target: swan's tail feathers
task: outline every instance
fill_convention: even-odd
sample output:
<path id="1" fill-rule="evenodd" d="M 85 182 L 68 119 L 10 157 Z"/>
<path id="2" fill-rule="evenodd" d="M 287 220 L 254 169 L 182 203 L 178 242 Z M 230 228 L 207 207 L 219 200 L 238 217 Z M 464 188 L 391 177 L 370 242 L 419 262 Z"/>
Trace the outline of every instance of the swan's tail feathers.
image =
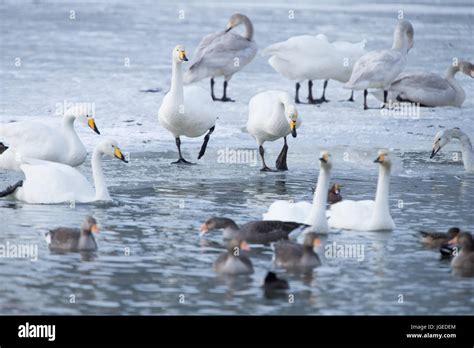
<path id="1" fill-rule="evenodd" d="M 15 184 L 8 187 L 5 190 L 1 191 L 0 192 L 0 197 L 5 197 L 10 195 L 15 192 L 15 190 L 19 187 L 23 186 L 23 180 L 20 180 Z"/>
<path id="2" fill-rule="evenodd" d="M 260 51 L 261 56 L 265 57 L 275 55 L 276 55 L 285 47 L 281 47 L 286 43 L 284 42 L 278 42 L 280 43 L 276 43 L 269 46 Z"/>
<path id="3" fill-rule="evenodd" d="M 1 141 L 0 144 L 0 154 L 4 153 L 8 148 L 8 146 L 4 145 Z"/>

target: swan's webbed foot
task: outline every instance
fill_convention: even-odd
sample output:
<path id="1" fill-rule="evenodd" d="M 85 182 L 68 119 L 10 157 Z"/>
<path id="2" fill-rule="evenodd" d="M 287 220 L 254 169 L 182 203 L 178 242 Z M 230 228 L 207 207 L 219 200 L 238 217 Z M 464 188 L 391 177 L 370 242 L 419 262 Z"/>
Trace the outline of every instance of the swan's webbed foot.
<path id="1" fill-rule="evenodd" d="M 287 164 L 287 160 L 288 146 L 286 141 L 286 137 L 284 137 L 284 145 L 276 161 L 276 169 L 280 171 L 287 171 L 288 169 Z"/>
<path id="2" fill-rule="evenodd" d="M 229 102 L 234 102 L 236 101 L 228 97 L 223 97 L 221 98 L 213 98 L 214 101 Z"/>
<path id="3" fill-rule="evenodd" d="M 308 104 L 321 104 L 325 102 L 326 102 L 328 101 L 324 99 L 324 101 L 322 98 L 318 99 L 315 99 L 311 98 L 313 99 L 308 98 L 307 101 L 308 99 Z"/>
<path id="4" fill-rule="evenodd" d="M 185 158 L 181 158 L 176 161 L 171 163 L 171 164 L 175 164 L 190 165 L 195 165 L 195 163 L 190 162 L 184 159 Z"/>
<path id="5" fill-rule="evenodd" d="M 261 168 L 260 171 L 263 172 L 273 172 L 275 171 L 267 166 L 265 166 Z"/>
<path id="6" fill-rule="evenodd" d="M 354 90 L 353 92 L 352 90 L 350 98 L 346 101 L 350 102 L 354 102 L 354 97 L 353 99 L 354 94 Z"/>
<path id="7" fill-rule="evenodd" d="M 230 102 L 234 102 L 236 101 L 228 97 L 227 96 L 227 90 L 228 82 L 225 80 L 224 79 L 223 88 L 223 95 L 220 99 L 215 97 L 214 94 L 213 88 L 214 82 L 212 78 L 211 81 L 211 94 L 213 101 Z"/>

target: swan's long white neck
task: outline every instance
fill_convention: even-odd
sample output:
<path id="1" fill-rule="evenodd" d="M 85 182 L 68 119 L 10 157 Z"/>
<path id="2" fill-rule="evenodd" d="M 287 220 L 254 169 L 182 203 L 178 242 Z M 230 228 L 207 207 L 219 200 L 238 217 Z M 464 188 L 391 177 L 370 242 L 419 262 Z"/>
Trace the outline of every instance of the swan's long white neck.
<path id="1" fill-rule="evenodd" d="M 461 143 L 461 149 L 465 170 L 470 171 L 474 171 L 474 156 L 472 144 L 470 139 L 469 136 L 460 130 L 456 129 L 454 133 L 451 135 L 455 138 L 459 139 Z"/>
<path id="2" fill-rule="evenodd" d="M 102 152 L 96 148 L 93 152 L 91 161 L 92 167 L 92 171 L 94 183 L 95 188 L 96 196 L 95 195 L 96 200 L 111 200 L 107 187 L 103 173 L 102 166 Z"/>
<path id="3" fill-rule="evenodd" d="M 452 63 L 446 70 L 444 76 L 444 77 L 447 81 L 453 88 L 456 92 L 456 97 L 457 101 L 456 105 L 457 105 L 461 106 L 465 99 L 465 93 L 462 87 L 459 83 L 455 78 L 455 75 L 460 71 L 460 67 L 458 63 L 455 67 Z"/>
<path id="4" fill-rule="evenodd" d="M 320 172 L 318 178 L 316 189 L 313 198 L 313 202 L 310 214 L 306 220 L 307 224 L 312 226 L 316 232 L 325 233 L 329 231 L 326 214 L 326 208 L 330 179 L 330 169 L 320 166 Z"/>
<path id="5" fill-rule="evenodd" d="M 275 122 L 279 122 L 279 120 L 281 117 L 281 109 L 283 109 L 283 115 L 284 113 L 286 121 L 289 123 L 290 121 L 288 117 L 285 116 L 290 113 L 289 107 L 294 107 L 291 101 L 284 95 L 280 95 L 278 98 L 279 102 L 280 102 L 279 107 L 275 108 L 272 117 L 275 121 Z"/>
<path id="6" fill-rule="evenodd" d="M 172 74 L 171 85 L 170 90 L 171 98 L 177 106 L 184 105 L 184 101 L 183 78 L 183 74 L 182 70 L 181 63 L 176 61 L 173 58 L 172 69 Z"/>
<path id="7" fill-rule="evenodd" d="M 245 25 L 245 32 L 244 36 L 247 40 L 251 41 L 253 39 L 254 31 L 253 26 L 251 22 L 248 18 L 244 18 L 243 21 L 244 27 Z"/>
<path id="8" fill-rule="evenodd" d="M 406 55 L 408 51 L 408 41 L 405 30 L 396 29 L 394 33 L 392 49 L 397 50 L 399 50 L 402 54 Z"/>
<path id="9" fill-rule="evenodd" d="M 62 122 L 62 126 L 66 141 L 71 145 L 75 144 L 79 144 L 82 145 L 82 143 L 79 138 L 74 128 L 75 116 L 69 115 L 64 115 L 63 118 Z"/>
<path id="10" fill-rule="evenodd" d="M 380 219 L 384 220 L 388 217 L 390 217 L 389 204 L 389 194 L 390 174 L 391 170 L 390 165 L 379 165 L 379 173 L 375 200 L 375 204 L 373 214 L 373 219 Z"/>

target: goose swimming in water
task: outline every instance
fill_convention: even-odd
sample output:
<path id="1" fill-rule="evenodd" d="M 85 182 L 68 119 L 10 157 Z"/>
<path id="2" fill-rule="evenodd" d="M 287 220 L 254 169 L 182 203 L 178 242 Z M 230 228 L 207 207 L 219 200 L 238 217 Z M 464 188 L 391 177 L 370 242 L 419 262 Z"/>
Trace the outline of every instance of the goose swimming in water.
<path id="1" fill-rule="evenodd" d="M 286 137 L 291 133 L 294 138 L 298 135 L 296 130 L 301 124 L 301 118 L 299 118 L 297 110 L 288 93 L 276 90 L 269 90 L 256 95 L 249 101 L 249 113 L 247 125 L 247 130 L 256 140 L 259 147 L 259 151 L 262 161 L 263 166 L 261 171 L 272 171 L 265 163 L 263 143 L 267 141 L 274 141 L 283 138 L 284 144 L 276 162 L 276 169 L 282 171 L 288 170 L 287 163 L 287 157 L 288 147 Z"/>
<path id="2" fill-rule="evenodd" d="M 250 249 L 246 241 L 235 239 L 233 239 L 228 242 L 227 247 L 227 251 L 219 255 L 217 259 L 214 263 L 214 269 L 217 273 L 233 275 L 242 274 L 250 274 L 254 272 L 252 263 L 249 257 L 245 255 L 246 251 L 250 250 Z"/>
<path id="3" fill-rule="evenodd" d="M 460 233 L 460 229 L 456 227 L 453 227 L 448 230 L 448 233 L 436 232 L 419 231 L 420 237 L 421 242 L 428 247 L 433 248 L 439 248 L 454 238 Z"/>
<path id="4" fill-rule="evenodd" d="M 313 248 L 320 245 L 320 241 L 317 234 L 313 232 L 310 232 L 305 235 L 303 245 L 290 241 L 281 241 L 277 242 L 272 245 L 274 251 L 273 262 L 278 266 L 293 270 L 310 270 L 321 265 L 320 257 L 315 252 Z"/>
<path id="5" fill-rule="evenodd" d="M 198 156 L 198 160 L 204 155 L 209 139 L 215 128 L 216 116 L 216 111 L 212 101 L 205 90 L 197 86 L 183 87 L 182 62 L 188 60 L 185 53 L 185 49 L 183 45 L 178 45 L 173 49 L 172 56 L 172 77 L 170 90 L 164 97 L 158 113 L 159 123 L 174 136 L 178 151 L 179 159 L 172 164 L 193 164 L 183 158 L 181 151 L 181 142 L 180 137 L 183 136 L 194 138 L 206 134 Z"/>
<path id="6" fill-rule="evenodd" d="M 257 46 L 253 38 L 254 33 L 253 26 L 249 18 L 242 14 L 232 14 L 227 24 L 225 31 L 209 34 L 202 39 L 194 54 L 193 59 L 189 68 L 184 75 L 184 81 L 186 85 L 211 77 L 211 96 L 213 100 L 225 102 L 234 101 L 227 96 L 227 91 L 228 83 L 234 74 L 239 71 L 253 60 L 257 52 Z M 223 93 L 223 97 L 219 99 L 214 96 L 214 78 L 219 76 L 224 76 Z M 245 35 L 234 34 L 231 30 L 241 24 L 245 27 Z"/>
<path id="7" fill-rule="evenodd" d="M 463 103 L 465 99 L 465 93 L 461 85 L 456 81 L 455 77 L 456 73 L 460 71 L 474 79 L 474 65 L 467 61 L 462 60 L 454 64 L 450 64 L 447 69 L 443 77 L 435 73 L 427 72 L 404 72 L 397 77 L 389 87 L 388 98 L 393 103 L 404 102 L 417 103 L 421 106 L 429 107 L 450 106 L 460 107 Z M 382 100 L 382 94 L 373 93 L 380 100 Z"/>
<path id="8" fill-rule="evenodd" d="M 52 204 L 68 202 L 73 202 L 84 203 L 96 201 L 109 201 L 111 200 L 102 170 L 102 156 L 105 155 L 117 158 L 127 163 L 128 162 L 115 141 L 113 140 L 104 140 L 95 147 L 93 152 L 91 161 L 92 165 L 92 172 L 95 188 L 89 182 L 79 171 L 72 167 L 58 163 L 24 158 L 20 168 L 25 175 L 25 179 L 10 187 L 0 193 L 0 197 L 9 197 L 29 203 L 38 204 Z"/>
<path id="9" fill-rule="evenodd" d="M 342 196 L 340 192 L 341 185 L 340 185 L 337 183 L 336 183 L 332 185 L 328 192 L 328 203 L 331 204 L 337 203 L 341 201 L 342 201 Z"/>
<path id="10" fill-rule="evenodd" d="M 99 135 L 100 133 L 92 116 L 92 110 L 86 105 L 79 103 L 65 111 L 62 120 L 62 125 L 55 124 L 52 119 L 47 121 L 29 120 L 20 122 L 0 123 L 0 168 L 3 169 L 20 171 L 21 157 L 24 156 L 31 158 L 60 163 L 75 167 L 81 165 L 86 160 L 87 152 L 82 142 L 78 136 L 74 128 L 75 120 L 88 126 Z"/>
<path id="11" fill-rule="evenodd" d="M 308 80 L 308 103 L 313 104 L 318 104 L 329 101 L 325 98 L 326 88 L 330 79 L 345 83 L 349 81 L 354 64 L 366 51 L 364 50 L 366 39 L 358 43 L 353 43 L 341 41 L 329 42 L 327 36 L 320 34 L 315 36 L 309 35 L 294 36 L 285 41 L 276 43 L 269 46 L 262 51 L 262 56 L 270 56 L 268 63 L 279 73 L 286 78 L 290 80 L 296 81 L 295 103 L 300 103 L 299 95 L 300 83 L 305 80 Z M 325 80 L 323 92 L 320 99 L 314 99 L 312 91 L 313 84 L 313 80 Z M 353 101 L 353 94 L 351 94 L 349 101 Z"/>
<path id="12" fill-rule="evenodd" d="M 451 261 L 451 266 L 454 274 L 464 276 L 474 276 L 474 242 L 472 234 L 468 232 L 463 232 L 459 234 L 449 243 L 453 244 L 457 244 L 460 246 L 460 250 L 457 254 Z"/>
<path id="13" fill-rule="evenodd" d="M 302 225 L 299 223 L 276 221 L 251 221 L 239 227 L 232 219 L 221 217 L 212 217 L 202 224 L 200 228 L 201 236 L 210 231 L 219 229 L 223 229 L 223 235 L 224 239 L 236 239 L 245 240 L 251 244 L 265 244 L 282 239 L 287 239 L 290 232 Z"/>
<path id="14" fill-rule="evenodd" d="M 438 132 L 435 136 L 430 157 L 432 158 L 447 144 L 453 139 L 457 139 L 461 141 L 461 146 L 462 158 L 464 165 L 466 171 L 470 172 L 474 171 L 474 154 L 472 144 L 470 139 L 468 135 L 456 127 L 451 129 L 446 129 Z"/>
<path id="15" fill-rule="evenodd" d="M 371 88 L 382 89 L 384 93 L 384 106 L 387 101 L 388 90 L 391 84 L 404 69 L 406 64 L 406 56 L 409 50 L 413 47 L 414 29 L 410 22 L 406 21 L 400 21 L 396 26 L 394 33 L 392 48 L 378 51 L 371 51 L 359 58 L 355 64 L 350 79 L 344 86 L 345 88 L 359 90 L 364 90 L 364 109 L 368 109 L 367 102 L 367 89 Z"/>
<path id="16" fill-rule="evenodd" d="M 380 150 L 377 157 L 374 162 L 379 164 L 379 173 L 375 201 L 371 200 L 362 200 L 360 201 L 346 200 L 331 205 L 330 216 L 328 222 L 331 227 L 341 229 L 365 231 L 394 230 L 395 224 L 390 214 L 389 201 L 389 192 L 390 176 L 392 164 L 388 152 L 384 150 Z"/>
<path id="17" fill-rule="evenodd" d="M 75 228 L 60 227 L 50 231 L 45 236 L 50 250 L 61 251 L 97 251 L 97 244 L 92 234 L 93 233 L 99 233 L 99 229 L 97 226 L 97 222 L 95 218 L 91 216 L 87 216 L 79 229 Z"/>

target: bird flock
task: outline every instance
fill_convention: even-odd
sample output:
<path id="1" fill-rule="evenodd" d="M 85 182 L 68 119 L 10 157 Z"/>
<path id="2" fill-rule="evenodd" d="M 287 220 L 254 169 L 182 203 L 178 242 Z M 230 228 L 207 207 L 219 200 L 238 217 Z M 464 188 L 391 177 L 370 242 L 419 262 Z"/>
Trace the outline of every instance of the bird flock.
<path id="1" fill-rule="evenodd" d="M 382 109 L 398 103 L 414 103 L 422 107 L 462 106 L 466 95 L 454 77 L 458 71 L 474 78 L 474 66 L 467 60 L 453 60 L 443 77 L 433 72 L 405 72 L 407 55 L 414 45 L 414 27 L 409 21 L 401 20 L 395 25 L 392 48 L 366 52 L 366 39 L 356 43 L 329 40 L 325 35 L 300 35 L 271 45 L 260 51 L 274 70 L 295 84 L 295 97 L 282 90 L 267 90 L 254 95 L 249 102 L 247 131 L 256 140 L 262 164 L 262 171 L 287 171 L 288 136 L 297 137 L 297 129 L 303 124 L 296 105 L 303 103 L 299 91 L 303 82 L 308 82 L 307 104 L 321 104 L 329 102 L 325 95 L 329 80 L 336 80 L 352 91 L 347 101 L 354 102 L 354 91 L 363 90 L 363 109 L 370 109 L 367 103 L 368 89 L 373 90 L 374 96 L 383 102 Z M 388 150 L 380 149 L 374 161 L 379 173 L 374 200 L 355 201 L 342 199 L 339 184 L 330 185 L 333 162 L 329 151 L 322 151 L 319 158 L 319 175 L 312 202 L 293 202 L 278 200 L 270 204 L 262 219 L 239 226 L 231 219 L 223 217 L 210 217 L 200 228 L 201 237 L 213 230 L 222 229 L 228 248 L 214 263 L 215 272 L 229 274 L 253 273 L 253 266 L 247 252 L 250 244 L 272 244 L 275 266 L 296 270 L 311 270 L 322 263 L 313 248 L 320 243 L 319 236 L 336 229 L 364 231 L 394 230 L 396 226 L 389 209 L 389 187 L 392 162 Z M 87 151 L 74 129 L 74 122 L 84 124 L 100 135 L 91 111 L 86 107 L 76 105 L 64 112 L 61 125 L 32 120 L 0 124 L 0 169 L 22 171 L 25 178 L 1 191 L 0 196 L 29 203 L 52 204 L 67 202 L 111 201 L 102 168 L 102 156 L 110 156 L 128 163 L 117 142 L 111 139 L 102 140 L 94 148 L 91 159 L 93 184 L 75 168 L 86 161 Z M 182 155 L 181 139 L 205 136 L 197 160 L 204 156 L 211 136 L 216 130 L 219 109 L 218 102 L 233 102 L 228 91 L 230 80 L 256 57 L 258 50 L 254 37 L 254 27 L 250 19 L 242 14 L 233 14 L 224 30 L 204 36 L 189 63 L 184 45 L 176 45 L 171 52 L 171 83 L 158 111 L 158 123 L 175 138 L 178 158 L 173 164 L 194 165 Z M 435 247 L 454 257 L 451 263 L 452 268 L 474 272 L 474 245 L 471 234 L 455 228 L 444 234 L 420 231 L 420 241 L 430 247 Z M 91 232 L 98 232 L 97 221 L 89 215 L 79 229 L 61 227 L 46 234 L 51 250 L 94 251 L 98 248 Z M 431 159 L 452 139 L 460 140 L 465 171 L 474 171 L 474 156 L 470 138 L 457 127 L 436 133 L 433 141 Z M 282 139 L 284 144 L 272 170 L 267 164 L 263 144 Z M 288 289 L 288 284 L 270 271 L 265 278 L 265 289 Z M 314 80 L 324 81 L 321 98 L 313 97 Z M 224 77 L 222 97 L 216 97 L 215 78 Z M 194 83 L 210 78 L 210 93 Z M 241 25 L 245 28 L 243 35 L 237 34 L 233 29 Z"/>

